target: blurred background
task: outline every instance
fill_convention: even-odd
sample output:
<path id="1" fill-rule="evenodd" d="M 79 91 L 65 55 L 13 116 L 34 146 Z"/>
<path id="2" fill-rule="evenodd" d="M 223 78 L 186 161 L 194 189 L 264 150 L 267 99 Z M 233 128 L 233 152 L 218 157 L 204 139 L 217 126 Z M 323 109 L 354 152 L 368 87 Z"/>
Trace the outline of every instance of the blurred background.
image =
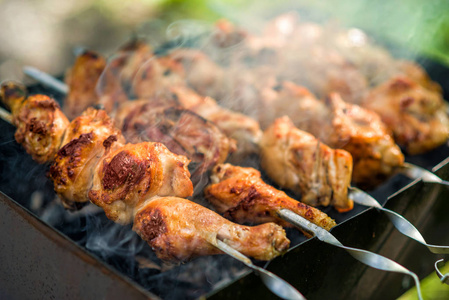
<path id="1" fill-rule="evenodd" d="M 321 1 L 303 0 L 292 1 L 280 0 L 275 1 L 233 0 L 229 1 L 219 0 L 127 0 L 85 0 L 69 1 L 47 0 L 0 0 L 0 80 L 12 79 L 25 80 L 22 70 L 23 65 L 31 65 L 55 75 L 62 75 L 64 71 L 74 60 L 73 50 L 79 47 L 86 47 L 108 55 L 132 36 L 139 35 L 147 37 L 149 42 L 156 45 L 167 38 L 167 27 L 174 22 L 182 20 L 196 20 L 202 24 L 211 24 L 219 18 L 227 18 L 236 23 L 249 27 L 257 27 L 260 21 L 290 10 L 298 10 L 301 15 L 313 15 L 318 18 L 334 18 L 343 26 L 354 26 L 365 30 L 385 42 L 404 46 L 411 55 L 424 55 L 449 65 L 449 1 L 398 0 L 394 1 L 368 0 Z"/>

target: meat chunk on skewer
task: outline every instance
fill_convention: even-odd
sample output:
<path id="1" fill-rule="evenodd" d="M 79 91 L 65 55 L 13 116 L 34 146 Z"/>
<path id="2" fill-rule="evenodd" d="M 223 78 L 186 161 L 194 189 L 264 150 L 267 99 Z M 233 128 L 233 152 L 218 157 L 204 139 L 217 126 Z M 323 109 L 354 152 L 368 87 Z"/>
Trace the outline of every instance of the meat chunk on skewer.
<path id="1" fill-rule="evenodd" d="M 147 142 L 136 144 L 128 144 L 106 154 L 98 163 L 94 170 L 92 187 L 89 192 L 89 199 L 95 204 L 103 208 L 108 218 L 120 224 L 126 224 L 131 222 L 140 203 L 154 196 L 165 196 L 188 197 L 193 194 L 193 187 L 187 167 L 189 160 L 185 157 L 171 153 L 163 144 Z"/>
<path id="2" fill-rule="evenodd" d="M 277 213 L 280 209 L 285 208 L 290 210 L 319 226 L 327 230 L 329 230 L 336 225 L 335 221 L 324 213 L 317 209 L 300 202 L 288 196 L 283 192 L 263 182 L 259 171 L 252 168 L 245 168 L 228 164 L 224 164 L 214 167 L 211 177 L 212 184 L 205 188 L 205 196 L 213 205 L 218 212 L 228 218 L 239 223 L 251 223 L 260 224 L 268 222 L 274 222 L 284 227 L 292 227 L 292 225 L 279 217 Z"/>
<path id="3" fill-rule="evenodd" d="M 413 80 L 403 76 L 398 76 L 371 90 L 362 103 L 363 107 L 370 109 L 378 113 L 393 133 L 395 139 L 400 146 L 404 147 L 409 154 L 420 154 L 435 148 L 445 143 L 449 136 L 449 119 L 446 111 L 446 107 L 440 93 L 425 88 Z"/>
<path id="4" fill-rule="evenodd" d="M 173 106 L 174 100 L 170 97 L 172 103 L 168 103 L 165 99 L 154 98 L 149 100 L 130 101 L 123 105 L 121 105 L 116 118 L 122 129 L 124 134 L 128 141 L 135 143 L 145 141 L 151 141 L 164 143 L 172 152 L 187 156 L 193 163 L 191 167 L 192 173 L 192 178 L 196 183 L 202 175 L 202 174 L 217 164 L 225 161 L 229 154 L 235 150 L 235 141 L 226 137 L 216 125 L 191 111 L 182 108 L 178 106 Z"/>
<path id="5" fill-rule="evenodd" d="M 52 160 L 59 149 L 61 145 L 65 130 L 69 123 L 68 119 L 64 115 L 55 101 L 49 97 L 44 95 L 34 95 L 26 98 L 26 90 L 15 83 L 4 83 L 1 88 L 1 97 L 5 103 L 11 108 L 12 116 L 12 122 L 16 127 L 15 137 L 16 141 L 24 147 L 27 153 L 31 155 L 33 159 L 39 163 L 45 163 Z"/>
<path id="6" fill-rule="evenodd" d="M 133 228 L 142 238 L 146 240 L 160 258 L 169 261 L 184 261 L 202 255 L 212 255 L 222 253 L 215 246 L 217 238 L 245 255 L 261 260 L 270 260 L 286 251 L 290 242 L 286 237 L 282 227 L 273 223 L 269 223 L 252 227 L 234 224 L 214 212 L 187 200 L 173 197 L 162 197 L 146 202 L 139 210 L 136 215 Z"/>
<path id="7" fill-rule="evenodd" d="M 81 203 L 89 201 L 87 195 L 92 186 L 93 169 L 106 152 L 112 149 L 123 146 L 125 140 L 120 131 L 114 125 L 113 120 L 109 118 L 105 111 L 88 108 L 82 115 L 74 119 L 68 126 L 62 143 L 63 147 L 58 151 L 50 168 L 49 176 L 53 181 L 55 190 L 61 199 L 66 208 L 71 208 L 77 203 Z"/>
<path id="8" fill-rule="evenodd" d="M 287 116 L 276 120 L 264 133 L 261 143 L 261 165 L 270 178 L 279 185 L 302 195 L 302 202 L 314 206 L 322 205 L 326 206 L 331 205 L 340 211 L 352 210 L 353 203 L 348 197 L 348 187 L 350 186 L 352 170 L 352 157 L 348 152 L 340 149 L 334 150 L 322 143 L 310 134 L 295 127 Z"/>
<path id="9" fill-rule="evenodd" d="M 234 139 L 237 143 L 237 149 L 231 156 L 230 160 L 237 162 L 242 160 L 249 155 L 258 153 L 258 144 L 262 135 L 262 132 L 257 121 L 243 114 L 232 111 L 221 106 L 212 98 L 201 96 L 189 88 L 181 86 L 170 87 L 170 90 L 178 101 L 180 105 L 196 113 L 217 125 L 227 137 Z"/>
<path id="10" fill-rule="evenodd" d="M 72 119 L 78 116 L 86 109 L 90 106 L 98 102 L 99 95 L 97 93 L 97 85 L 102 74 L 103 73 L 107 63 L 106 59 L 102 56 L 92 51 L 85 51 L 77 57 L 73 66 L 69 69 L 67 71 L 65 75 L 65 81 L 69 89 L 69 93 L 64 100 L 63 108 L 65 113 L 68 118 Z"/>

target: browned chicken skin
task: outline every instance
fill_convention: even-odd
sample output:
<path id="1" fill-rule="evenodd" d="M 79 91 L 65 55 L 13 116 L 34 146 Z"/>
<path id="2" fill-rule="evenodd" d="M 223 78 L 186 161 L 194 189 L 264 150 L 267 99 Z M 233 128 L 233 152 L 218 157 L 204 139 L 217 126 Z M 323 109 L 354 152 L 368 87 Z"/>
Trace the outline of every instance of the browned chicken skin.
<path id="1" fill-rule="evenodd" d="M 284 227 L 292 227 L 292 225 L 279 217 L 277 211 L 283 208 L 288 209 L 292 211 L 324 229 L 329 230 L 336 225 L 335 221 L 319 210 L 298 201 L 288 196 L 283 192 L 272 187 L 264 182 L 261 178 L 260 172 L 252 168 L 245 168 L 228 164 L 223 164 L 215 167 L 212 172 L 211 179 L 212 183 L 205 190 L 205 196 L 213 205 L 218 212 L 228 218 L 239 223 L 253 223 L 260 224 L 268 222 L 274 222 Z"/>
<path id="2" fill-rule="evenodd" d="M 85 202 L 89 200 L 87 195 L 92 186 L 93 168 L 97 165 L 102 156 L 113 147 L 121 147 L 125 141 L 120 131 L 114 126 L 114 122 L 108 116 L 105 111 L 88 108 L 82 115 L 74 119 L 68 126 L 66 130 L 62 146 L 57 153 L 50 169 L 49 176 L 53 181 L 55 190 L 58 194 L 65 205 L 69 207 L 74 203 Z"/>
<path id="3" fill-rule="evenodd" d="M 302 195 L 302 202 L 314 206 L 322 205 L 326 206 L 331 205 L 341 212 L 353 209 L 353 203 L 348 197 L 348 190 L 351 181 L 352 167 L 352 156 L 347 152 L 340 149 L 334 150 L 322 143 L 310 134 L 295 127 L 287 116 L 276 120 L 264 133 L 261 143 L 261 165 L 270 178 L 280 186 L 291 190 Z"/>
<path id="4" fill-rule="evenodd" d="M 165 196 L 188 197 L 193 194 L 193 187 L 187 167 L 189 161 L 186 157 L 173 154 L 162 144 L 146 142 L 135 144 L 129 144 L 111 151 L 101 158 L 94 170 L 92 187 L 88 193 L 90 201 L 103 208 L 109 219 L 121 224 L 131 223 L 139 204 L 155 196 Z"/>
<path id="5" fill-rule="evenodd" d="M 159 197 L 145 203 L 136 215 L 133 229 L 145 240 L 149 243 L 160 259 L 171 261 L 184 261 L 200 255 L 212 255 L 222 253 L 219 249 L 214 247 L 217 239 L 224 242 L 245 255 L 261 260 L 270 260 L 286 251 L 290 243 L 282 227 L 273 223 L 269 223 L 252 227 L 235 224 L 221 217 L 214 212 L 187 200 L 173 197 Z"/>

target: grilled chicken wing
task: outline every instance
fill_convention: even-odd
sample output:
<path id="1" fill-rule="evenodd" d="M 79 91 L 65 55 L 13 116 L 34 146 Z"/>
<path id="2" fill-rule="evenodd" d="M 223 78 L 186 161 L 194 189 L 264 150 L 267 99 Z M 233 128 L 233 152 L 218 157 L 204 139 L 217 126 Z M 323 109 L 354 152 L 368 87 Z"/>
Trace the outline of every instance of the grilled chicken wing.
<path id="1" fill-rule="evenodd" d="M 212 184 L 205 188 L 205 196 L 213 205 L 218 212 L 228 218 L 239 223 L 253 223 L 260 224 L 268 222 L 274 222 L 284 227 L 292 227 L 292 225 L 279 217 L 277 213 L 280 209 L 285 208 L 290 210 L 319 226 L 327 230 L 329 230 L 336 225 L 335 221 L 324 213 L 317 209 L 300 202 L 288 196 L 283 192 L 265 183 L 261 178 L 260 172 L 252 168 L 245 168 L 228 164 L 222 164 L 214 167 L 211 177 Z"/>
<path id="2" fill-rule="evenodd" d="M 383 121 L 390 129 L 393 133 L 395 139 L 400 146 L 404 147 L 409 154 L 420 154 L 444 144 L 449 137 L 449 119 L 446 112 L 446 107 L 440 93 L 425 88 L 410 78 L 398 76 L 371 90 L 367 96 L 363 101 L 362 106 L 374 111 L 380 115 Z M 425 82 L 425 78 L 420 80 Z"/>
<path id="3" fill-rule="evenodd" d="M 217 239 L 222 241 L 244 254 L 260 260 L 270 260 L 286 251 L 290 242 L 286 237 L 284 231 L 281 226 L 271 223 L 250 227 L 235 224 L 223 218 L 214 212 L 187 200 L 174 197 L 159 197 L 147 202 L 140 208 L 136 215 L 133 228 L 142 238 L 146 240 L 160 258 L 169 261 L 184 261 L 200 255 L 212 255 L 222 253 L 214 245 Z"/>
<path id="4" fill-rule="evenodd" d="M 264 133 L 261 143 L 261 165 L 270 178 L 279 185 L 302 195 L 302 202 L 314 206 L 321 205 L 326 206 L 331 205 L 340 211 L 352 210 L 353 203 L 348 197 L 348 189 L 350 185 L 352 169 L 352 157 L 348 152 L 338 149 L 334 150 L 322 143 L 310 134 L 296 128 L 287 116 L 276 120 Z"/>

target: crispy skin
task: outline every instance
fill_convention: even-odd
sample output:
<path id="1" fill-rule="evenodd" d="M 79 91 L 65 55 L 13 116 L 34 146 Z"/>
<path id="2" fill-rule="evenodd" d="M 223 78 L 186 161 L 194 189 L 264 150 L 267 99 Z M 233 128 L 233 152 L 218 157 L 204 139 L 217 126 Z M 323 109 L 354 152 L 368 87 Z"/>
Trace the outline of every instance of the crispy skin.
<path id="1" fill-rule="evenodd" d="M 94 170 L 92 189 L 88 193 L 89 199 L 95 204 L 103 208 L 108 218 L 120 224 L 126 224 L 131 222 L 139 203 L 154 196 L 165 196 L 190 197 L 194 191 L 187 166 L 189 162 L 186 157 L 171 153 L 163 144 L 157 143 L 145 142 L 137 144 L 129 144 L 111 151 L 101 158 Z"/>
<path id="2" fill-rule="evenodd" d="M 121 106 L 117 114 L 117 120 L 121 127 L 126 138 L 131 142 L 151 141 L 164 143 L 172 152 L 187 156 L 192 162 L 191 170 L 192 172 L 192 178 L 195 182 L 201 178 L 202 174 L 217 164 L 224 162 L 230 153 L 235 150 L 235 142 L 224 135 L 217 126 L 200 116 L 191 111 L 173 105 L 173 98 L 167 99 L 153 98 L 149 100 L 142 100 L 131 102 Z M 166 102 L 165 99 L 170 100 Z"/>
<path id="3" fill-rule="evenodd" d="M 230 165 L 232 164 L 224 164 L 214 167 L 211 177 L 212 184 L 205 188 L 205 196 L 214 206 L 217 212 L 238 223 L 249 223 L 262 224 L 268 222 L 274 222 L 284 227 L 292 227 L 292 225 L 279 217 L 277 211 L 283 208 L 290 210 L 319 226 L 327 230 L 329 230 L 336 225 L 335 221 L 324 213 L 317 209 L 300 202 L 288 196 L 283 192 L 263 182 L 260 176 L 260 172 L 252 168 L 246 168 Z"/>
<path id="4" fill-rule="evenodd" d="M 374 111 L 380 115 L 383 121 L 393 133 L 395 139 L 400 146 L 404 147 L 409 154 L 418 154 L 423 153 L 439 146 L 445 143 L 449 136 L 449 119 L 446 112 L 446 107 L 440 93 L 424 87 L 408 77 L 398 76 L 371 90 L 367 96 L 363 101 L 363 106 Z M 421 77 L 420 81 L 425 85 L 427 79 Z M 414 76 L 419 78 L 419 74 Z"/>
<path id="5" fill-rule="evenodd" d="M 103 73 L 106 66 L 106 59 L 100 55 L 92 51 L 85 51 L 77 57 L 73 66 L 65 73 L 65 81 L 69 88 L 69 92 L 65 99 L 63 104 L 64 112 L 69 119 L 72 119 L 80 115 L 85 109 L 94 104 L 97 103 L 99 97 L 96 88 L 101 75 Z"/>
<path id="6" fill-rule="evenodd" d="M 75 202 L 86 202 L 89 200 L 87 195 L 92 186 L 93 170 L 103 155 L 112 148 L 122 147 L 125 142 L 124 138 L 114 124 L 105 111 L 88 108 L 82 115 L 74 119 L 68 126 L 61 149 L 57 153 L 50 169 L 49 176 L 53 180 L 55 191 L 60 197 L 66 207 L 72 207 Z"/>
<path id="7" fill-rule="evenodd" d="M 168 261 L 185 261 L 201 255 L 222 254 L 214 245 L 218 239 L 244 254 L 260 260 L 270 260 L 286 251 L 290 242 L 286 237 L 285 232 L 282 227 L 273 223 L 268 223 L 253 227 L 238 225 L 227 220 L 216 213 L 188 200 L 174 197 L 154 198 L 145 203 L 136 215 L 133 228 L 153 249 L 159 258 Z"/>
<path id="8" fill-rule="evenodd" d="M 352 210 L 353 202 L 349 199 L 347 194 L 351 179 L 352 169 L 352 157 L 348 152 L 340 149 L 334 150 L 322 143 L 310 134 L 295 127 L 289 118 L 285 116 L 276 120 L 264 133 L 261 143 L 261 165 L 270 178 L 279 185 L 302 195 L 302 202 L 314 206 L 321 205 L 325 206 L 332 205 L 338 210 L 343 211 Z"/>
<path id="9" fill-rule="evenodd" d="M 19 106 L 16 101 L 11 105 L 12 109 L 12 122 L 17 128 L 15 135 L 16 141 L 24 147 L 27 153 L 31 155 L 33 159 L 39 163 L 45 163 L 53 160 L 56 153 L 59 150 L 65 130 L 69 123 L 68 119 L 65 117 L 56 101 L 48 96 L 40 95 L 34 95 L 24 99 L 16 99 L 20 101 Z"/>

